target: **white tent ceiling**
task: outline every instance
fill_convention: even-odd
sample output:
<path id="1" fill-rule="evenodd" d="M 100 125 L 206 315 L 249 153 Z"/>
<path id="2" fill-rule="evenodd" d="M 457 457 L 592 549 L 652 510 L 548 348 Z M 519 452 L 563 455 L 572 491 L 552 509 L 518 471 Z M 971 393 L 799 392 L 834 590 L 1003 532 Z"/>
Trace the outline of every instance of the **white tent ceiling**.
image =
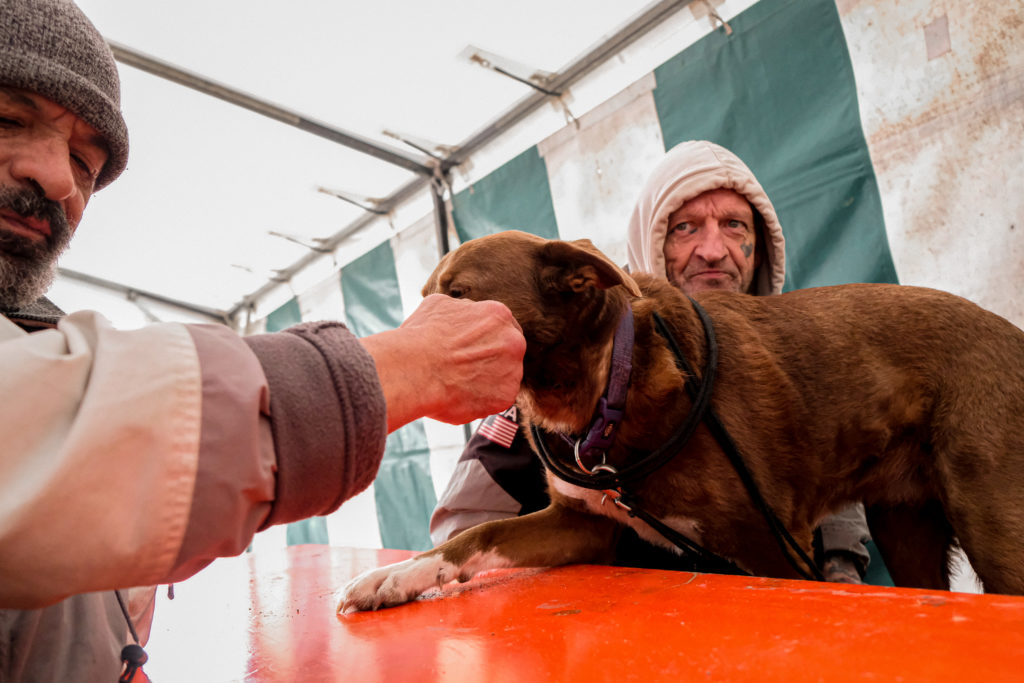
<path id="1" fill-rule="evenodd" d="M 480 0 L 343 2 L 314 0 L 292 3 L 244 0 L 182 0 L 139 3 L 132 0 L 79 0 L 79 4 L 108 40 L 128 53 L 138 53 L 366 140 L 426 165 L 428 156 L 382 133 L 387 129 L 456 148 L 488 128 L 502 128 L 500 118 L 537 92 L 459 56 L 469 44 L 542 70 L 560 72 L 617 38 L 640 17 L 657 17 L 632 33 L 655 29 L 689 3 L 642 0 L 521 0 L 515 3 Z M 367 217 L 365 210 L 316 190 L 322 186 L 369 198 L 386 198 L 417 179 L 417 173 L 128 65 L 121 54 L 123 108 L 131 136 L 131 156 L 124 176 L 94 197 L 63 264 L 66 269 L 212 311 L 233 312 L 284 271 L 291 273 L 311 253 L 307 247 L 269 233 L 277 231 L 309 244 L 335 237 Z M 655 55 L 589 95 L 574 87 L 570 108 L 581 114 L 659 63 Z M 81 299 L 81 280 L 61 277 L 52 296 L 65 309 L 95 307 L 95 289 Z M 535 115 L 545 135 L 565 123 L 564 112 L 542 106 Z M 540 134 L 504 151 L 491 152 L 497 164 L 539 140 Z M 417 219 L 430 213 L 430 193 L 421 189 Z M 340 242 L 334 258 L 340 264 L 357 257 Z M 620 45 L 605 70 L 627 64 Z M 457 171 L 483 170 L 479 156 Z"/>

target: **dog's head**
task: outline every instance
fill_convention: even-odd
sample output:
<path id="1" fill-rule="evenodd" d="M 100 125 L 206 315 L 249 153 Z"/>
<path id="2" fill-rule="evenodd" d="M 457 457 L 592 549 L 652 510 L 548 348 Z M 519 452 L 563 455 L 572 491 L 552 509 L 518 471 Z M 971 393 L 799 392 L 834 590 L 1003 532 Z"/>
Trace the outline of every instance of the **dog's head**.
<path id="1" fill-rule="evenodd" d="M 435 269 L 422 291 L 424 296 L 436 293 L 476 300 L 497 300 L 508 306 L 529 339 L 550 343 L 556 339 L 558 320 L 577 320 L 585 307 L 593 307 L 597 293 L 622 285 L 623 294 L 642 295 L 633 279 L 586 239 L 572 241 L 548 240 L 522 231 L 505 231 L 469 241 L 445 256 Z"/>
<path id="2" fill-rule="evenodd" d="M 629 295 L 641 296 L 641 291 L 632 278 L 597 249 L 589 240 L 566 241 L 550 240 L 519 231 L 508 231 L 470 240 L 443 258 L 423 288 L 424 296 L 437 293 L 475 300 L 496 300 L 505 304 L 519 323 L 527 340 L 522 387 L 517 402 L 524 415 L 546 428 L 569 432 L 579 431 L 590 416 L 606 380 L 614 332 Z"/>

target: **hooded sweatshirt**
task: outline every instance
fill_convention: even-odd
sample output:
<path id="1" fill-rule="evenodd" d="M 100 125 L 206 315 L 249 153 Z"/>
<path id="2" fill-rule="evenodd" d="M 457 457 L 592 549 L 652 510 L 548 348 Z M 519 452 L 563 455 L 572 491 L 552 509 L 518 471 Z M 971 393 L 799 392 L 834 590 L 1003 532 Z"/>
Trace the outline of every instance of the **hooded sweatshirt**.
<path id="1" fill-rule="evenodd" d="M 670 215 L 684 203 L 707 191 L 723 188 L 733 190 L 744 196 L 764 220 L 763 234 L 757 234 L 758 243 L 764 245 L 764 261 L 755 273 L 752 295 L 780 294 L 785 280 L 785 240 L 772 203 L 752 172 L 735 154 L 716 144 L 706 141 L 686 141 L 672 148 L 650 176 L 641 192 L 631 217 L 628 229 L 627 254 L 630 271 L 665 275 L 666 269 L 663 250 Z"/>

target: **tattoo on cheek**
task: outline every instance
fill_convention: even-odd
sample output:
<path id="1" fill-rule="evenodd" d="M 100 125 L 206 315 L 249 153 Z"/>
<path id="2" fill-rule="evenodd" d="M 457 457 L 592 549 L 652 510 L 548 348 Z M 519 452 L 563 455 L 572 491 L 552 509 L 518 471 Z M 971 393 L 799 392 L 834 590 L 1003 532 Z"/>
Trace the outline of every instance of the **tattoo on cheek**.
<path id="1" fill-rule="evenodd" d="M 754 250 L 754 246 L 749 243 L 745 243 L 741 245 L 741 249 L 744 255 L 748 259 L 750 259 L 752 255 Z"/>

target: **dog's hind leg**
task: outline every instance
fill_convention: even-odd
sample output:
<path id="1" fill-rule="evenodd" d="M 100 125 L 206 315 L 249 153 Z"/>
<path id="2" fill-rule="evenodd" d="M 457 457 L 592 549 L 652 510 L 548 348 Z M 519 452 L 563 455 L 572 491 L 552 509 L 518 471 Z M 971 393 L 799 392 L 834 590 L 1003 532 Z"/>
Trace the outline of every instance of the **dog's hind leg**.
<path id="1" fill-rule="evenodd" d="M 1024 595 L 1024 516 L 1017 498 L 1018 484 L 1009 476 L 997 471 L 996 476 L 968 478 L 949 484 L 949 516 L 960 544 L 987 593 Z"/>
<path id="2" fill-rule="evenodd" d="M 972 567 L 980 580 L 985 592 L 1012 595 L 1024 595 L 1024 576 L 1021 571 L 1024 566 L 1024 549 L 1009 539 L 1004 537 L 990 544 L 971 538 L 961 539 L 960 543 Z"/>
<path id="3" fill-rule="evenodd" d="M 867 521 L 873 538 L 884 560 L 890 575 L 897 586 L 945 590 L 949 590 L 949 552 L 953 542 L 953 530 L 938 500 L 930 500 L 921 504 L 871 505 L 866 508 Z"/>
<path id="4" fill-rule="evenodd" d="M 493 521 L 470 528 L 438 547 L 408 560 L 369 571 L 355 578 L 344 588 L 337 610 L 347 612 L 397 605 L 410 601 L 429 588 L 443 585 L 453 580 L 465 581 L 482 570 L 513 567 L 543 567 L 577 563 L 610 563 L 614 556 L 614 543 L 618 536 L 618 523 L 612 519 L 587 513 L 567 505 L 553 504 L 543 510 L 520 517 Z"/>

